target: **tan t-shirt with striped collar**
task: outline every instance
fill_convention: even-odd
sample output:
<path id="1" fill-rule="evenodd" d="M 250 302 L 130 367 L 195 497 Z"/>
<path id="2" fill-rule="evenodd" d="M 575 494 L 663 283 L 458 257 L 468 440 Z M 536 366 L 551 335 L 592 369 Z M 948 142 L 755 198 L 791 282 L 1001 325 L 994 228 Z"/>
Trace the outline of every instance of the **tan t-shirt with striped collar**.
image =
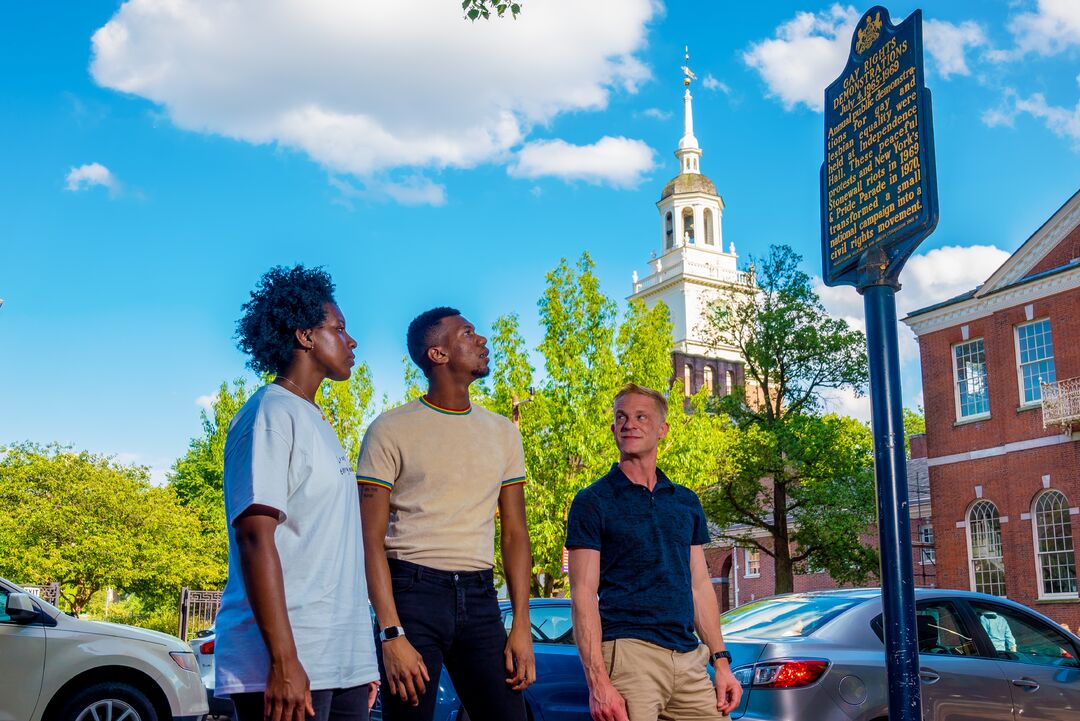
<path id="1" fill-rule="evenodd" d="M 421 398 L 384 412 L 371 424 L 364 437 L 357 466 L 357 482 L 390 489 L 390 515 L 385 545 L 388 557 L 442 570 L 455 571 L 485 570 L 494 566 L 494 519 L 501 487 L 525 482 L 524 455 L 519 431 L 508 419 L 476 405 L 465 411 L 444 410 Z"/>

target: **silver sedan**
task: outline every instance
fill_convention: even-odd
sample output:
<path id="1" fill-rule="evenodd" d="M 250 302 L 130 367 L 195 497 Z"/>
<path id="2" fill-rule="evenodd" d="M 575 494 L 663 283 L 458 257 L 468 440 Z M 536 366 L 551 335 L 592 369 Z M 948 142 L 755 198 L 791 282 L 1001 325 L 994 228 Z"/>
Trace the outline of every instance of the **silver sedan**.
<path id="1" fill-rule="evenodd" d="M 744 686 L 743 702 L 731 716 L 749 721 L 886 721 L 888 712 L 880 595 L 879 589 L 846 589 L 781 595 L 746 604 L 723 615 L 723 633 L 733 656 L 734 673 Z M 916 589 L 916 603 L 923 713 L 924 721 L 1011 721 L 1015 719 L 1080 721 L 1080 639 L 1038 613 L 1001 597 L 961 591 Z"/>

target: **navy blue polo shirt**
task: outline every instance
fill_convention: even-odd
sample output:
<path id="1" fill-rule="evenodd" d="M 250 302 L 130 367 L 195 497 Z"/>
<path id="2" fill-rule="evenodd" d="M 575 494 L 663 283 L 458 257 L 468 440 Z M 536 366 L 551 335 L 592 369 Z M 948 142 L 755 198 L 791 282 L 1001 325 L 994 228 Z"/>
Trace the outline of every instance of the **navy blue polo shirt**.
<path id="1" fill-rule="evenodd" d="M 566 544 L 567 548 L 586 548 L 600 551 L 599 602 L 603 641 L 634 637 L 681 653 L 695 649 L 699 643 L 694 634 L 694 611 L 690 566 L 690 546 L 706 544 L 710 540 L 700 500 L 693 491 L 672 482 L 657 468 L 657 481 L 653 491 L 630 481 L 616 463 L 605 476 L 578 492 L 569 511 Z"/>

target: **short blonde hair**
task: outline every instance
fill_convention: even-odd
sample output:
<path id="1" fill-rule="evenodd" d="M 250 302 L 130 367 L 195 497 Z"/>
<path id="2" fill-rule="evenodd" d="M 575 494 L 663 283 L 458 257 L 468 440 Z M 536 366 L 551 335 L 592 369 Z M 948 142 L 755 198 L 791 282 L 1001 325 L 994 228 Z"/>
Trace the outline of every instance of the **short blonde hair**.
<path id="1" fill-rule="evenodd" d="M 667 400 L 663 394 L 653 389 L 633 383 L 627 383 L 615 395 L 613 401 L 613 407 L 617 404 L 620 399 L 628 395 L 634 394 L 648 397 L 654 400 L 660 410 L 662 419 L 665 419 L 668 411 L 668 405 Z"/>

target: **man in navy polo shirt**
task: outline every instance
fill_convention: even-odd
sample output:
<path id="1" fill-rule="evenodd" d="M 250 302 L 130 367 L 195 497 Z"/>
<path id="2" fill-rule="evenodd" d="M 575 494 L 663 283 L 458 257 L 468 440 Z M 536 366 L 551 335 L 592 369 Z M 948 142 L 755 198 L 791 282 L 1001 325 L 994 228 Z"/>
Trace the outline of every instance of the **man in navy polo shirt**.
<path id="1" fill-rule="evenodd" d="M 578 493 L 569 512 L 567 540 L 575 638 L 590 691 L 590 711 L 594 721 L 691 721 L 722 718 L 739 704 L 742 688 L 732 675 L 720 628 L 719 611 L 702 550 L 709 537 L 702 507 L 695 492 L 671 482 L 656 465 L 658 443 L 667 433 L 667 403 L 662 393 L 630 383 L 615 395 L 613 433 L 621 458 L 606 475 Z M 715 689 L 709 679 L 706 665 L 711 661 L 715 668 Z"/>

